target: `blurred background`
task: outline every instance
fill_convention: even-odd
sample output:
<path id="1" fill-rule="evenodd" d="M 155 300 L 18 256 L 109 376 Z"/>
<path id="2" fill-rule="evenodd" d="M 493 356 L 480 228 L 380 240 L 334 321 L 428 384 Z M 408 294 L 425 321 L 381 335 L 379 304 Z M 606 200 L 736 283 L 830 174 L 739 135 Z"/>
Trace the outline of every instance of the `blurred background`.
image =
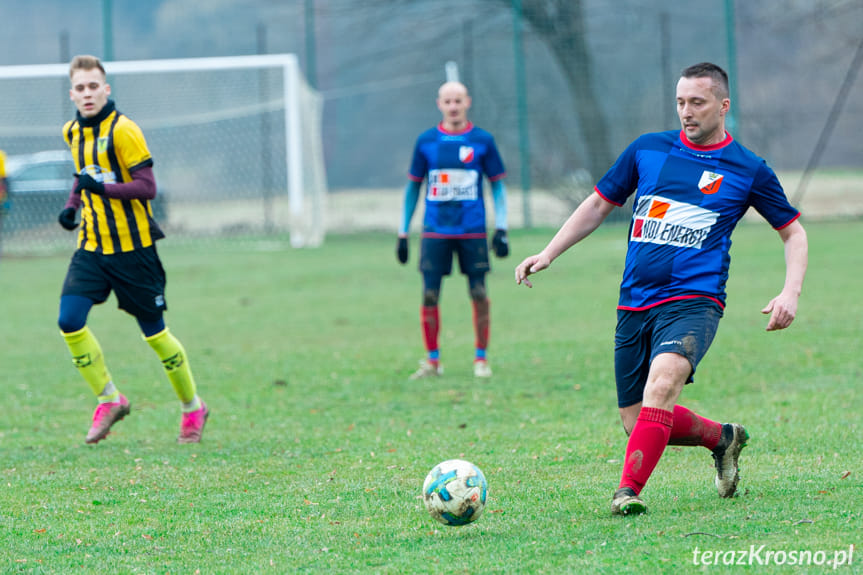
<path id="1" fill-rule="evenodd" d="M 614 0 L 148 0 L 0 0 L 0 66 L 66 65 L 74 54 L 87 53 L 112 61 L 294 54 L 313 98 L 302 113 L 318 131 L 325 192 L 323 225 L 327 234 L 369 229 L 395 231 L 400 217 L 402 194 L 415 137 L 441 120 L 434 101 L 449 61 L 474 97 L 470 119 L 494 135 L 506 165 L 512 227 L 559 225 L 631 140 L 644 132 L 679 128 L 673 93 L 680 69 L 707 60 L 725 67 L 731 78 L 732 114 L 728 128 L 734 137 L 767 160 L 780 175 L 789 197 L 811 218 L 863 216 L 863 79 L 857 78 L 863 62 L 863 0 Z M 213 233 L 284 232 L 271 203 L 258 199 L 283 195 L 286 174 L 282 114 L 269 105 L 281 90 L 282 75 L 267 73 L 198 76 L 187 74 L 146 75 L 138 80 L 110 77 L 119 108 L 142 126 L 154 157 L 156 177 L 167 201 L 162 216 L 176 236 L 201 232 L 192 222 L 200 210 L 180 208 L 227 196 L 260 203 L 259 214 L 239 225 L 228 217 Z M 0 79 L 0 146 L 10 157 L 63 149 L 61 123 L 74 117 L 65 74 L 49 80 Z M 6 248 L 25 251 L 57 242 L 56 224 L 24 236 L 4 225 Z M 242 142 L 263 130 L 262 143 Z M 202 111 L 214 113 L 208 133 Z M 254 118 L 238 111 L 257 106 Z"/>

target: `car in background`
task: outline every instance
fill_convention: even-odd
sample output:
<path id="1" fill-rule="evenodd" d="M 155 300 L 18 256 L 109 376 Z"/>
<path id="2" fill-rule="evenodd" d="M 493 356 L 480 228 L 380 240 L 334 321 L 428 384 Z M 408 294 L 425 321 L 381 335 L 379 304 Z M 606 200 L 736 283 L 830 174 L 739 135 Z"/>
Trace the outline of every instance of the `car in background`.
<path id="1" fill-rule="evenodd" d="M 68 150 L 51 150 L 30 154 L 8 156 L 6 161 L 8 196 L 8 209 L 3 226 L 4 233 L 13 233 L 49 225 L 57 226 L 57 218 L 67 201 L 74 182 L 75 167 L 71 154 Z M 157 194 L 156 199 L 151 202 L 154 218 L 159 222 L 164 222 L 166 213 L 165 207 L 166 203 L 162 194 Z"/>
<path id="2" fill-rule="evenodd" d="M 57 222 L 57 216 L 65 204 L 73 185 L 74 164 L 70 152 L 59 150 L 23 155 L 9 155 L 6 162 L 8 200 L 8 209 L 3 226 L 5 233 L 11 233 Z"/>

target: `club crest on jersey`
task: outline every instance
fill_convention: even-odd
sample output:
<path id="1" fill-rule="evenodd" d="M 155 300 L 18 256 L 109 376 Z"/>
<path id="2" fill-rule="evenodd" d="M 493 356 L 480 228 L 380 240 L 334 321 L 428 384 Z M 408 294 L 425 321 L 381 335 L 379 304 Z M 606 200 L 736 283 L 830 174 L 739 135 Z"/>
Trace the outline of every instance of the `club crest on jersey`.
<path id="1" fill-rule="evenodd" d="M 719 191 L 723 179 L 722 175 L 705 170 L 702 174 L 699 181 L 698 186 L 701 192 L 707 195 L 712 195 Z"/>
<path id="2" fill-rule="evenodd" d="M 462 163 L 469 163 L 473 161 L 474 157 L 474 148 L 470 146 L 460 146 L 459 151 L 459 158 Z"/>
<path id="3" fill-rule="evenodd" d="M 657 196 L 646 196 L 639 199 L 634 215 L 630 241 L 634 242 L 700 249 L 720 214 L 694 205 Z"/>
<path id="4" fill-rule="evenodd" d="M 97 141 L 97 148 L 99 153 L 104 153 L 107 151 L 108 145 L 108 138 L 106 137 L 99 137 Z"/>

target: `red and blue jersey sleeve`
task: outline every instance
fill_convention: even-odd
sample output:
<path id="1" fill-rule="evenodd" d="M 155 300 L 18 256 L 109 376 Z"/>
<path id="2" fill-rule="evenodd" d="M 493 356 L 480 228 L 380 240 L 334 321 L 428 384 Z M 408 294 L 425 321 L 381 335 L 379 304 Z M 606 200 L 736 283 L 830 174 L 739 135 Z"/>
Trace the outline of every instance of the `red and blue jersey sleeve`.
<path id="1" fill-rule="evenodd" d="M 789 225 L 800 216 L 800 212 L 790 204 L 778 179 L 773 171 L 766 163 L 762 162 L 754 178 L 749 201 L 750 205 L 767 220 L 774 229 L 781 229 Z"/>
<path id="2" fill-rule="evenodd" d="M 428 130 L 419 136 L 415 144 L 408 176 L 412 181 L 422 182 L 428 172 L 429 166 L 429 159 L 425 150 L 434 140 L 434 135 L 432 130 Z"/>
<path id="3" fill-rule="evenodd" d="M 505 177 L 506 173 L 504 165 L 493 138 L 489 133 L 484 133 L 487 136 L 486 151 L 482 158 L 482 167 L 483 171 L 490 181 L 497 181 Z"/>
<path id="4" fill-rule="evenodd" d="M 639 177 L 637 163 L 637 155 L 642 138 L 641 137 L 628 146 L 605 175 L 600 180 L 594 188 L 606 201 L 618 206 L 622 206 L 630 195 L 636 190 Z"/>

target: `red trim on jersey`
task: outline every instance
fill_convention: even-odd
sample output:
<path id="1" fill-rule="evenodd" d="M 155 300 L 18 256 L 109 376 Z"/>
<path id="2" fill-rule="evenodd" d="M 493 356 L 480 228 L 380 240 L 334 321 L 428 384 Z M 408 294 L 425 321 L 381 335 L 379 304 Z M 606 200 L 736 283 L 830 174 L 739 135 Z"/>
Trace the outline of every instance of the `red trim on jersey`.
<path id="1" fill-rule="evenodd" d="M 409 173 L 408 176 L 409 179 L 415 182 L 421 183 L 424 179 L 424 175 L 423 177 L 418 177 L 413 175 Z"/>
<path id="2" fill-rule="evenodd" d="M 795 221 L 802 215 L 798 212 L 798 214 L 788 222 L 785 224 L 779 227 L 773 229 L 780 230 L 781 230 L 792 224 Z"/>
<path id="3" fill-rule="evenodd" d="M 500 180 L 506 177 L 506 172 L 504 172 L 496 176 L 489 178 L 490 183 L 491 182 L 495 182 Z"/>
<path id="4" fill-rule="evenodd" d="M 697 295 L 688 295 L 671 297 L 648 305 L 639 307 L 624 306 L 618 305 L 617 310 L 636 311 L 644 311 L 665 303 L 672 301 L 700 298 L 705 298 L 715 302 L 724 310 L 725 307 L 721 301 L 714 297 L 705 295 L 695 294 Z"/>
<path id="5" fill-rule="evenodd" d="M 688 140 L 683 129 L 681 129 L 680 136 L 681 141 L 688 147 L 698 151 L 712 151 L 723 148 L 730 144 L 734 140 L 726 130 L 726 136 L 724 140 L 716 144 L 705 146 L 698 145 Z"/>
<path id="6" fill-rule="evenodd" d="M 487 234 L 485 232 L 479 233 L 453 234 L 444 234 L 432 232 L 423 232 L 422 236 L 423 238 L 444 239 L 483 239 L 487 238 Z"/>
<path id="7" fill-rule="evenodd" d="M 604 200 L 618 207 L 622 206 L 623 204 L 615 202 L 607 197 L 595 186 L 594 191 Z"/>
<path id="8" fill-rule="evenodd" d="M 464 130 L 460 131 L 449 131 L 444 128 L 444 124 L 443 121 L 438 124 L 438 130 L 445 134 L 450 135 L 459 135 L 464 134 L 472 130 L 474 126 L 472 122 L 468 121 Z"/>

